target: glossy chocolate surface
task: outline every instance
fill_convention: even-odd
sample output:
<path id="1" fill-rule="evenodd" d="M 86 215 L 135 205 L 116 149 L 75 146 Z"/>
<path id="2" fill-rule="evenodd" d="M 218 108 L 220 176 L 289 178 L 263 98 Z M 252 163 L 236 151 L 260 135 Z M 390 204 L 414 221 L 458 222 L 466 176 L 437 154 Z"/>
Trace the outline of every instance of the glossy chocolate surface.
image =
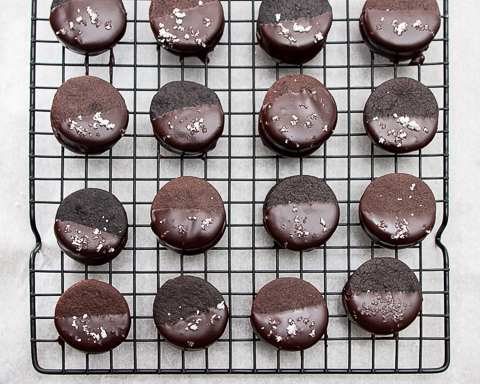
<path id="1" fill-rule="evenodd" d="M 366 132 L 374 144 L 390 152 L 397 153 L 406 153 L 422 149 L 432 141 L 437 130 L 438 123 L 438 119 L 409 116 L 399 116 L 397 117 L 378 117 L 374 120 L 365 123 Z"/>
<path id="2" fill-rule="evenodd" d="M 301 251 L 309 251 L 325 243 L 334 233 L 339 221 L 339 207 L 337 202 L 313 202 L 311 203 L 305 203 L 282 205 L 275 205 L 266 209 L 263 220 L 265 228 L 279 246 L 292 250 Z"/>
<path id="3" fill-rule="evenodd" d="M 440 15 L 438 10 L 425 10 L 421 9 L 413 10 L 392 10 L 364 9 L 360 17 L 360 31 L 364 41 L 367 46 L 372 52 L 377 53 L 388 58 L 392 61 L 397 61 L 414 60 L 427 50 L 439 29 L 441 20 Z M 411 64 L 418 64 L 417 61 Z"/>
<path id="4" fill-rule="evenodd" d="M 171 151 L 185 155 L 198 155 L 209 151 L 215 148 L 217 141 L 220 137 L 223 131 L 224 125 L 224 115 L 221 106 L 213 105 L 201 105 L 197 107 L 187 107 L 166 113 L 154 119 L 152 123 L 155 136 L 162 146 Z"/>
<path id="5" fill-rule="evenodd" d="M 80 54 L 98 55 L 114 47 L 117 43 L 124 36 L 126 29 L 126 22 L 127 16 L 122 3 L 117 0 L 71 0 L 62 3 L 52 8 L 50 16 L 50 24 L 58 39 L 69 49 Z"/>
<path id="6" fill-rule="evenodd" d="M 155 37 L 162 47 L 174 54 L 182 57 L 195 56 L 205 62 L 207 54 L 212 52 L 222 37 L 225 23 L 222 5 L 218 0 L 206 2 L 199 1 L 199 5 L 191 8 L 185 9 L 172 8 L 172 11 L 167 14 L 160 16 L 152 14 L 153 2 L 150 11 L 150 24 Z"/>
<path id="7" fill-rule="evenodd" d="M 343 289 L 342 294 L 342 302 L 350 320 L 369 332 L 374 334 L 385 335 L 396 333 L 408 327 L 415 319 L 420 311 L 422 302 L 422 292 L 359 292 Z"/>
<path id="8" fill-rule="evenodd" d="M 337 108 L 329 92 L 325 88 L 315 87 L 314 91 L 302 89 L 298 92 L 288 92 L 281 95 L 273 101 L 262 106 L 259 116 L 259 133 L 262 143 L 278 154 L 288 157 L 304 157 L 313 153 L 333 134 L 337 121 Z"/>

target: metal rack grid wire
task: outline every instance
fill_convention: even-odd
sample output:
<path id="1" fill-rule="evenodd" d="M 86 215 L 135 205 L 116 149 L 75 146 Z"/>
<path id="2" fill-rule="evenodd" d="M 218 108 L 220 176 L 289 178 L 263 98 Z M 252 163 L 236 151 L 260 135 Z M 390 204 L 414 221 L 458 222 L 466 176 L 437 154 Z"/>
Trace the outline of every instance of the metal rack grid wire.
<path id="1" fill-rule="evenodd" d="M 127 35 L 115 48 L 116 63 L 110 76 L 108 54 L 86 59 L 66 50 L 57 42 L 48 22 L 50 0 L 32 0 L 30 135 L 30 219 L 36 243 L 30 257 L 31 348 L 33 365 L 37 371 L 50 374 L 217 373 L 427 373 L 444 371 L 449 365 L 450 353 L 448 252 L 440 240 L 448 218 L 448 0 L 441 3 L 442 27 L 427 53 L 425 64 L 417 67 L 391 63 L 369 52 L 362 42 L 357 25 L 363 0 L 332 1 L 334 20 L 325 48 L 315 60 L 303 66 L 278 65 L 265 56 L 256 43 L 254 22 L 260 1 L 222 1 L 227 22 L 224 37 L 206 65 L 195 59 L 180 60 L 157 47 L 148 23 L 148 1 L 124 0 L 128 15 Z M 319 151 L 304 159 L 284 159 L 274 155 L 261 145 L 256 128 L 258 111 L 265 92 L 276 79 L 288 73 L 303 73 L 315 76 L 327 86 L 337 101 L 339 120 L 335 133 Z M 99 156 L 78 156 L 62 148 L 55 139 L 49 125 L 49 110 L 54 93 L 63 81 L 86 72 L 111 81 L 126 99 L 130 114 L 130 123 L 125 137 L 111 150 Z M 422 283 L 424 298 L 422 310 L 416 321 L 400 334 L 388 337 L 375 337 L 349 322 L 341 306 L 341 290 L 348 276 L 364 261 L 377 256 L 390 256 L 402 259 L 414 270 Z M 228 217 L 227 230 L 221 242 L 212 250 L 202 255 L 185 257 L 174 254 L 159 246 L 149 228 L 149 207 L 158 189 L 171 179 L 182 175 L 200 176 L 214 185 L 223 197 Z M 360 228 L 357 211 L 359 199 L 365 187 L 375 178 L 389 172 L 406 172 L 419 176 L 429 184 L 437 199 L 437 232 L 421 244 L 406 250 L 387 250 L 372 244 Z M 340 225 L 332 238 L 318 249 L 307 253 L 275 249 L 263 228 L 261 208 L 265 194 L 278 179 L 294 174 L 311 174 L 325 179 L 336 193 L 341 209 Z M 398 155 L 388 154 L 372 145 L 363 129 L 361 119 L 364 102 L 373 89 L 384 81 L 396 76 L 408 76 L 420 80 L 433 91 L 439 103 L 441 122 L 435 140 L 422 151 Z M 69 259 L 56 246 L 52 231 L 56 208 L 68 193 L 87 186 L 101 187 L 115 194 L 126 208 L 129 219 L 129 240 L 122 254 L 104 267 L 84 267 Z M 157 144 L 151 131 L 148 114 L 150 99 L 160 86 L 171 80 L 194 80 L 209 86 L 219 95 L 226 114 L 226 127 L 216 149 L 204 158 L 183 158 L 169 153 Z M 296 276 L 311 282 L 324 294 L 330 313 L 327 335 L 316 346 L 303 352 L 274 351 L 255 336 L 249 324 L 250 306 L 256 293 L 265 283 L 281 276 Z M 126 341 L 113 351 L 100 355 L 85 355 L 58 343 L 53 323 L 54 307 L 61 293 L 74 283 L 85 278 L 95 278 L 112 284 L 124 294 L 132 312 L 132 327 Z M 157 333 L 153 323 L 151 307 L 157 289 L 165 280 L 180 274 L 191 274 L 205 278 L 217 286 L 227 300 L 231 315 L 225 333 L 215 345 L 204 351 L 187 352 L 174 349 Z"/>

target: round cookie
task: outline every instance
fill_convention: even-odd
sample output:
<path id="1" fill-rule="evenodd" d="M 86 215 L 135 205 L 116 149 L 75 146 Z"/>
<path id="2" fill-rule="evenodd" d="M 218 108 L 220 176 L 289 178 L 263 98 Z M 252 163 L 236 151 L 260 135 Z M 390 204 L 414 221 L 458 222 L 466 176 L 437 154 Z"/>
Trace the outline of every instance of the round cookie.
<path id="1" fill-rule="evenodd" d="M 287 157 L 305 157 L 315 152 L 332 135 L 337 123 L 337 109 L 335 101 L 330 93 L 322 83 L 310 76 L 299 74 L 297 75 L 288 75 L 277 80 L 270 88 L 265 96 L 259 115 L 258 131 L 263 144 L 279 155 Z"/>
<path id="2" fill-rule="evenodd" d="M 127 16 L 122 0 L 53 0 L 51 7 L 50 20 L 51 26 L 59 41 L 69 49 L 80 54 L 98 55 L 112 48 L 121 40 L 125 33 L 127 22 Z"/>
<path id="3" fill-rule="evenodd" d="M 163 186 L 156 195 L 151 207 L 151 227 L 162 245 L 175 252 L 186 255 L 192 255 L 205 252 L 217 244 L 223 235 L 226 227 L 226 215 L 222 198 L 213 186 L 203 179 L 189 176 L 183 176 L 172 180 Z"/>
<path id="4" fill-rule="evenodd" d="M 62 146 L 77 154 L 100 154 L 110 149 L 123 137 L 128 125 L 129 117 L 125 102 L 120 93 L 109 83 L 99 78 L 91 76 L 82 76 L 68 80 L 60 86 L 55 95 L 53 100 L 50 117 L 53 133 Z"/>
<path id="5" fill-rule="evenodd" d="M 318 342 L 326 330 L 328 322 L 328 310 L 325 302 L 320 292 L 311 284 L 303 280 L 292 277 L 283 277 L 270 282 L 261 288 L 253 302 L 250 319 L 256 334 L 265 342 L 278 349 L 293 351 L 304 350 L 311 347 Z"/>
<path id="6" fill-rule="evenodd" d="M 367 0 L 363 8 L 359 23 L 361 34 L 366 45 L 373 52 L 386 57 L 392 61 L 401 61 L 412 60 L 411 64 L 422 64 L 425 58 L 422 52 L 426 51 L 440 28 L 441 18 L 436 0 Z"/>
<path id="7" fill-rule="evenodd" d="M 257 40 L 261 48 L 276 62 L 301 65 L 311 60 L 322 50 L 332 23 L 332 8 L 327 0 L 302 0 L 295 2 L 288 0 L 263 0 L 260 6 L 257 22 Z"/>
<path id="8" fill-rule="evenodd" d="M 55 217 L 54 231 L 59 247 L 71 258 L 85 265 L 101 265 L 113 260 L 123 249 L 127 241 L 128 233 L 128 221 L 126 213 L 121 203 L 112 193 L 96 188 L 87 188 L 75 192 L 66 197 L 60 204 Z"/>
<path id="9" fill-rule="evenodd" d="M 156 327 L 161 335 L 173 345 L 186 350 L 194 350 L 206 348 L 218 340 L 224 332 L 228 319 L 228 309 L 220 292 L 211 284 L 203 279 L 192 276 L 179 276 L 164 283 L 158 291 L 153 304 L 153 315 Z"/>
<path id="10" fill-rule="evenodd" d="M 384 83 L 377 87 L 367 100 L 364 110 L 364 126 L 368 135 L 374 144 L 390 152 L 397 153 L 405 153 L 422 149 L 432 141 L 436 133 L 438 124 L 438 105 L 435 97 L 428 87 L 411 78 L 395 78 Z"/>
<path id="11" fill-rule="evenodd" d="M 372 241 L 384 247 L 400 249 L 409 247 L 419 243 L 431 232 L 435 223 L 436 209 L 435 197 L 427 184 L 417 177 L 408 174 L 398 173 L 391 173 L 383 176 L 373 181 L 366 189 L 360 201 L 359 208 L 360 223 Z"/>
<path id="12" fill-rule="evenodd" d="M 385 257 L 387 258 L 374 258 L 361 265 L 350 277 L 342 291 L 342 301 L 347 314 L 350 320 L 369 332 L 375 334 L 386 335 L 398 332 L 409 326 L 415 319 L 420 311 L 422 303 L 422 295 L 421 286 L 415 274 L 408 266 L 398 259 Z"/>
<path id="13" fill-rule="evenodd" d="M 109 284 L 96 280 L 91 279 L 78 282 L 63 293 L 56 304 L 54 322 L 61 339 L 74 348 L 86 353 L 102 353 L 112 350 L 124 341 L 128 334 L 131 323 L 130 311 L 127 302 L 121 293 Z"/>
<path id="14" fill-rule="evenodd" d="M 266 196 L 263 208 L 263 221 L 265 229 L 278 245 L 284 248 L 297 251 L 308 251 L 318 247 L 326 242 L 334 233 L 339 221 L 339 207 L 334 193 L 324 181 L 313 176 L 300 175 L 284 178 L 273 186 Z"/>
<path id="15" fill-rule="evenodd" d="M 168 150 L 184 155 L 198 155 L 213 150 L 223 132 L 224 124 L 224 113 L 219 99 L 214 91 L 198 83 L 187 81 L 174 81 L 162 86 L 151 101 L 150 116 L 155 137 L 162 146 Z"/>
<path id="16" fill-rule="evenodd" d="M 162 47 L 172 53 L 181 57 L 195 56 L 206 62 L 208 53 L 212 52 L 220 40 L 223 34 L 225 22 L 224 17 L 223 8 L 219 0 L 152 0 L 149 13 L 150 25 L 155 37 Z"/>

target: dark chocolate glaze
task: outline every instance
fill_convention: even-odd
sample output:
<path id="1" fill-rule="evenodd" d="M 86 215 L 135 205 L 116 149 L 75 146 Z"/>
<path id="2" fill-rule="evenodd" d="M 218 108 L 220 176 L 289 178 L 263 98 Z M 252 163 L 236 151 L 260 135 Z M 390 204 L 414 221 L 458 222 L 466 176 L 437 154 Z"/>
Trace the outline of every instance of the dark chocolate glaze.
<path id="1" fill-rule="evenodd" d="M 158 332 L 168 341 L 179 348 L 190 350 L 206 348 L 216 341 L 224 332 L 228 319 L 228 309 L 220 292 L 211 284 L 205 280 L 192 276 L 179 276 L 164 283 L 157 293 L 153 307 L 153 315 Z"/>
<path id="2" fill-rule="evenodd" d="M 289 77 L 288 83 L 292 83 L 299 77 L 305 77 L 309 79 L 310 84 L 303 88 L 286 92 L 282 89 L 272 101 L 272 94 L 267 94 L 259 114 L 259 134 L 263 144 L 281 156 L 292 157 L 303 157 L 312 154 L 332 135 L 337 123 L 337 110 L 335 101 L 326 88 L 315 79 L 304 75 L 294 75 Z M 285 82 L 285 77 L 275 83 L 271 89 L 281 87 L 276 83 Z"/>
<path id="3" fill-rule="evenodd" d="M 328 311 L 324 299 L 315 287 L 305 281 L 295 278 L 281 278 L 273 281 L 264 286 L 258 293 L 253 303 L 250 319 L 256 334 L 265 342 L 278 349 L 297 351 L 309 348 L 319 341 L 326 330 L 328 322 Z"/>
<path id="4" fill-rule="evenodd" d="M 225 23 L 222 4 L 218 0 L 210 1 L 199 1 L 196 6 L 189 8 L 176 8 L 176 1 L 167 2 L 159 0 L 153 0 L 150 9 L 150 24 L 155 37 L 162 47 L 172 53 L 181 57 L 195 56 L 206 62 L 208 53 L 212 52 L 222 37 Z"/>
<path id="5" fill-rule="evenodd" d="M 50 24 L 58 39 L 69 49 L 77 53 L 82 54 L 97 55 L 107 51 L 112 48 L 121 40 L 125 33 L 126 27 L 127 16 L 122 2 L 118 0 L 78 0 L 60 1 L 54 0 L 52 4 L 50 19 Z"/>
<path id="6" fill-rule="evenodd" d="M 399 61 L 412 60 L 412 64 L 418 64 L 423 62 L 421 57 L 423 52 L 427 50 L 439 29 L 441 20 L 438 6 L 434 0 L 427 1 L 428 4 L 420 4 L 414 0 L 403 2 L 400 7 L 395 0 L 387 1 L 367 1 L 360 17 L 360 32 L 367 47 L 373 52 L 386 57 L 393 61 Z"/>
<path id="7" fill-rule="evenodd" d="M 126 339 L 130 328 L 131 320 L 128 305 L 123 296 L 114 288 L 106 283 L 94 280 L 83 280 L 69 288 L 60 298 L 56 306 L 54 322 L 61 339 L 74 348 L 87 353 L 101 353 L 106 352 L 116 347 Z"/>
<path id="8" fill-rule="evenodd" d="M 154 119 L 152 123 L 154 134 L 156 138 L 162 146 L 171 151 L 185 155 L 198 155 L 213 150 L 216 146 L 217 141 L 223 133 L 224 123 L 224 116 L 222 108 L 216 105 L 200 105 L 196 107 L 187 107 L 169 112 Z"/>
<path id="9" fill-rule="evenodd" d="M 160 189 L 152 204 L 151 213 L 151 229 L 157 236 L 161 244 L 175 252 L 187 255 L 202 253 L 213 247 L 222 237 L 226 227 L 226 215 L 221 197 L 212 185 L 204 180 L 194 177 L 185 176 L 172 180 Z"/>
<path id="10" fill-rule="evenodd" d="M 399 249 L 409 247 L 419 243 L 431 232 L 435 223 L 436 209 L 434 196 L 430 189 L 422 180 L 411 175 L 403 174 L 390 174 L 381 177 L 372 182 L 365 191 L 360 201 L 359 208 L 360 223 L 373 242 L 388 248 L 395 248 Z"/>

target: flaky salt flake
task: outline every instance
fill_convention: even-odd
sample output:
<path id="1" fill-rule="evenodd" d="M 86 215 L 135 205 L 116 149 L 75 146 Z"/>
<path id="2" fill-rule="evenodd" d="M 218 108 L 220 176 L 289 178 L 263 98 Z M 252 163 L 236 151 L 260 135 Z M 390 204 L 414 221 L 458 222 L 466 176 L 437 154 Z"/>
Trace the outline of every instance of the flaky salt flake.
<path id="1" fill-rule="evenodd" d="M 312 26 L 309 26 L 305 27 L 295 22 L 292 28 L 293 30 L 293 31 L 301 33 L 307 33 L 311 30 Z"/>

